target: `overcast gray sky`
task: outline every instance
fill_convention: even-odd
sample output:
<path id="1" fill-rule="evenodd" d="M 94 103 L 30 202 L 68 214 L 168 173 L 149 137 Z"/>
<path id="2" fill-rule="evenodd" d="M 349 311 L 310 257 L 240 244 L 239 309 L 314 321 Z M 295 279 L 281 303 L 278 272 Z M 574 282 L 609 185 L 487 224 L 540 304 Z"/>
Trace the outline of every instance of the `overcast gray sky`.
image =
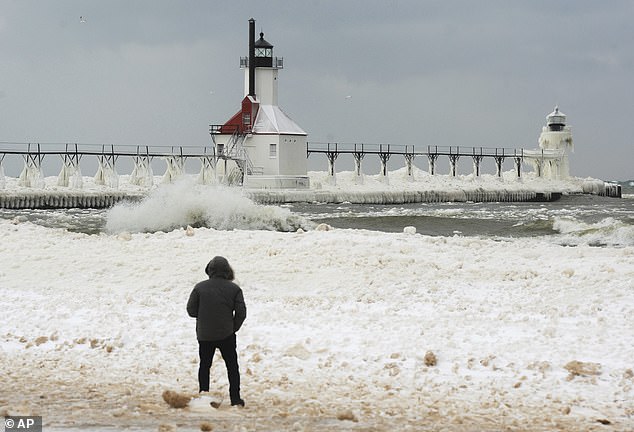
<path id="1" fill-rule="evenodd" d="M 271 1 L 61 0 L 54 1 L 0 0 L 0 141 L 102 143 L 156 145 L 208 145 L 208 124 L 222 123 L 238 110 L 243 93 L 243 73 L 239 68 L 239 57 L 247 55 L 248 18 L 255 17 L 257 28 L 274 47 L 274 54 L 285 58 L 279 86 L 279 106 L 309 133 L 309 141 L 329 141 L 406 144 L 535 148 L 546 115 L 558 104 L 572 126 L 575 152 L 571 160 L 572 175 L 624 180 L 634 178 L 634 24 L 634 1 L 448 0 Z M 325 161 L 311 158 L 309 167 L 326 170 Z M 427 159 L 417 158 L 416 165 L 427 170 Z"/>

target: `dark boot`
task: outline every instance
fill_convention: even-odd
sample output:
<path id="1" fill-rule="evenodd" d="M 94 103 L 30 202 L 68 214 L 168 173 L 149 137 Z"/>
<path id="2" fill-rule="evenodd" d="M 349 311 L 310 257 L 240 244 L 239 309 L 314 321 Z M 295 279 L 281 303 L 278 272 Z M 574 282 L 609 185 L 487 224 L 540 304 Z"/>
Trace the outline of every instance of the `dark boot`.
<path id="1" fill-rule="evenodd" d="M 245 403 L 243 399 L 238 399 L 236 400 L 232 400 L 231 405 L 234 406 L 239 406 L 244 407 L 245 405 Z"/>

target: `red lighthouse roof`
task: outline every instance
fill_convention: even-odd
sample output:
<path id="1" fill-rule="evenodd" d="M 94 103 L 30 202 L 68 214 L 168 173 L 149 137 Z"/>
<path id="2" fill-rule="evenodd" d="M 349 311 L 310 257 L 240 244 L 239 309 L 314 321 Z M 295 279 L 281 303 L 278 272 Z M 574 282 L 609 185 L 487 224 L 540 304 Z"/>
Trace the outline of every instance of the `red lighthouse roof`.
<path id="1" fill-rule="evenodd" d="M 217 129 L 217 132 L 224 134 L 231 134 L 235 132 L 242 134 L 251 132 L 255 119 L 257 116 L 260 104 L 256 99 L 248 95 L 242 100 L 242 106 L 240 111 L 233 115 L 230 119 Z"/>

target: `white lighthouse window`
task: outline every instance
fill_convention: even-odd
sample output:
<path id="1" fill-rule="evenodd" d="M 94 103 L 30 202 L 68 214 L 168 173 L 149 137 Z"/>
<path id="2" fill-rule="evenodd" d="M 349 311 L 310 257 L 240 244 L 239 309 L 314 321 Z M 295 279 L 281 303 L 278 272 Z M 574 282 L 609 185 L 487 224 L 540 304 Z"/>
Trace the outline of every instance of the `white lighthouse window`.
<path id="1" fill-rule="evenodd" d="M 255 56 L 258 57 L 265 57 L 266 55 L 266 49 L 262 48 L 256 48 L 255 51 Z"/>
<path id="2" fill-rule="evenodd" d="M 269 149 L 269 155 L 271 158 L 275 158 L 277 155 L 277 145 L 275 144 L 270 144 Z"/>

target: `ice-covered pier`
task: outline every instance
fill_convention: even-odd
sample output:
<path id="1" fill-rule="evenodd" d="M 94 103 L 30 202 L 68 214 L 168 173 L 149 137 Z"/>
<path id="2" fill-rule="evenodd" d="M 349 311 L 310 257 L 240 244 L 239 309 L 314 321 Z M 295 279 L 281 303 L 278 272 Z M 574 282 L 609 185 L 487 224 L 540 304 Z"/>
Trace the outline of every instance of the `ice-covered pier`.
<path id="1" fill-rule="evenodd" d="M 412 146 L 377 144 L 307 143 L 307 155 L 325 153 L 330 167 L 323 177 L 310 177 L 311 189 L 267 189 L 243 188 L 243 193 L 259 203 L 272 204 L 291 202 L 313 202 L 336 203 L 340 202 L 386 204 L 430 202 L 468 202 L 549 201 L 557 199 L 564 193 L 585 193 L 608 196 L 620 196 L 620 187 L 596 180 L 572 187 L 562 187 L 560 183 L 542 179 L 535 185 L 521 173 L 522 150 L 494 148 L 428 146 L 420 153 Z M 27 208 L 107 208 L 122 200 L 137 200 L 146 195 L 158 183 L 170 183 L 185 175 L 192 177 L 197 174 L 186 174 L 186 163 L 193 159 L 199 161 L 198 184 L 227 184 L 229 179 L 217 175 L 215 167 L 226 155 L 217 153 L 213 147 L 194 147 L 180 146 L 168 147 L 61 144 L 0 143 L 0 208 L 16 209 Z M 351 154 L 355 160 L 355 171 L 345 173 L 350 177 L 344 190 L 337 185 L 341 173 L 335 172 L 335 161 L 340 154 Z M 23 158 L 24 166 L 19 178 L 5 178 L 3 164 L 7 156 L 17 159 Z M 377 176 L 363 175 L 361 162 L 366 155 L 377 155 L 381 162 L 381 170 Z M 394 184 L 395 177 L 388 178 L 387 161 L 394 155 L 404 156 L 405 164 Z M 459 176 L 456 172 L 456 163 L 460 157 L 471 157 L 474 163 L 473 174 Z M 44 161 L 54 157 L 62 165 L 58 177 L 44 176 Z M 96 174 L 92 177 L 83 177 L 80 162 L 88 157 L 97 162 Z M 497 170 L 495 176 L 480 173 L 479 164 L 486 157 L 495 159 Z M 446 157 L 451 161 L 451 175 L 436 175 L 435 164 L 438 158 Z M 425 156 L 429 163 L 429 172 L 424 172 L 412 165 L 416 156 Z M 132 174 L 120 176 L 117 171 L 117 161 L 126 158 Z M 502 174 L 502 164 L 505 158 L 513 158 L 516 170 Z M 153 159 L 161 159 L 165 162 L 164 175 L 154 176 L 157 167 Z M 378 184 L 370 187 L 366 182 L 372 178 Z M 120 185 L 120 177 L 127 183 Z M 51 171 L 51 161 L 46 168 Z"/>
<path id="2" fill-rule="evenodd" d="M 14 192 L 0 191 L 0 208 L 13 209 L 45 209 L 68 208 L 107 208 L 112 206 L 118 202 L 124 200 L 139 200 L 146 195 L 142 194 L 120 191 L 99 191 L 77 190 L 67 190 L 63 191 L 55 190 L 51 191 L 43 190 L 33 190 Z"/>
<path id="3" fill-rule="evenodd" d="M 375 144 L 353 143 L 327 143 L 313 142 L 307 144 L 307 155 L 314 153 L 326 154 L 329 166 L 328 170 L 331 176 L 335 175 L 335 162 L 341 154 L 349 154 L 353 156 L 355 164 L 355 171 L 358 175 L 362 175 L 362 161 L 366 155 L 378 155 L 381 165 L 381 174 L 387 175 L 387 164 L 392 156 L 399 155 L 404 157 L 408 175 L 412 174 L 414 158 L 418 156 L 423 156 L 427 158 L 429 166 L 429 174 L 436 175 L 436 164 L 440 156 L 446 156 L 449 160 L 451 174 L 454 178 L 457 174 L 457 164 L 461 157 L 472 158 L 474 176 L 481 176 L 481 163 L 486 158 L 490 158 L 495 161 L 497 177 L 501 177 L 503 164 L 506 158 L 513 158 L 517 178 L 522 176 L 521 167 L 524 153 L 524 149 L 453 146 L 426 146 L 424 151 L 417 151 L 414 145 Z"/>
<path id="4" fill-rule="evenodd" d="M 372 191 L 265 191 L 249 190 L 244 193 L 253 200 L 262 204 L 277 204 L 297 202 L 338 203 L 348 202 L 354 204 L 384 204 L 388 205 L 422 203 L 459 202 L 526 202 L 535 201 L 539 202 L 554 201 L 561 198 L 562 192 L 538 192 L 530 190 L 492 190 L 475 189 L 471 190 L 425 190 L 391 191 L 380 190 Z"/>
<path id="5" fill-rule="evenodd" d="M 20 185 L 27 187 L 39 187 L 44 174 L 44 161 L 49 156 L 61 158 L 62 167 L 58 177 L 58 185 L 80 187 L 81 185 L 72 185 L 74 179 L 81 177 L 81 162 L 86 156 L 97 158 L 98 168 L 95 177 L 97 183 L 117 188 L 118 184 L 117 163 L 121 158 L 132 160 L 134 167 L 132 171 L 131 180 L 134 184 L 141 184 L 152 181 L 153 173 L 152 161 L 157 158 L 165 160 L 166 164 L 165 176 L 169 179 L 183 173 L 186 162 L 190 159 L 198 159 L 201 163 L 201 175 L 208 177 L 215 168 L 216 162 L 219 157 L 215 152 L 213 147 L 197 146 L 149 146 L 61 143 L 26 143 L 0 142 L 0 188 L 2 188 L 4 175 L 3 163 L 8 155 L 21 156 L 24 162 L 24 167 L 20 176 Z"/>

